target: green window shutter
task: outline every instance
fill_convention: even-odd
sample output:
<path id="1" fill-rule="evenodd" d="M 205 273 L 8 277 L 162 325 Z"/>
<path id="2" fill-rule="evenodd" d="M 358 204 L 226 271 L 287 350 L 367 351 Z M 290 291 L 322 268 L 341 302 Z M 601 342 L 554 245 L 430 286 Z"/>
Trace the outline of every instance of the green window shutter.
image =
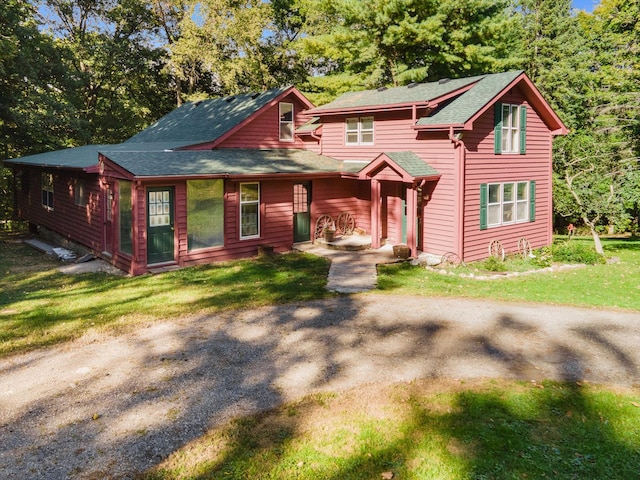
<path id="1" fill-rule="evenodd" d="M 480 187 L 480 230 L 484 230 L 487 229 L 487 215 L 488 193 L 488 184 L 481 184 Z"/>
<path id="2" fill-rule="evenodd" d="M 519 133 L 520 149 L 520 154 L 526 154 L 526 123 L 527 109 L 524 105 L 520 107 L 520 129 Z"/>
<path id="3" fill-rule="evenodd" d="M 494 106 L 494 150 L 495 154 L 501 154 L 502 138 L 502 104 L 497 102 Z"/>
<path id="4" fill-rule="evenodd" d="M 533 181 L 530 181 L 529 196 L 530 220 L 529 218 L 530 223 L 535 221 L 535 210 L 536 188 L 536 181 L 531 180 Z"/>

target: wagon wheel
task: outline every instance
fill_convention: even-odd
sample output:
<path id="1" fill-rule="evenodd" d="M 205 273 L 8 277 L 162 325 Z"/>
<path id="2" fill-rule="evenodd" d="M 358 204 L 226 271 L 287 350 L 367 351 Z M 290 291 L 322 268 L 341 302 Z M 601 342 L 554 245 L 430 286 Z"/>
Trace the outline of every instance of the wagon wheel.
<path id="1" fill-rule="evenodd" d="M 316 223 L 315 230 L 315 234 L 314 238 L 318 238 L 322 237 L 324 232 L 325 228 L 335 228 L 335 224 L 332 217 L 329 215 L 322 215 L 316 219 Z"/>
<path id="2" fill-rule="evenodd" d="M 498 240 L 494 240 L 490 242 L 489 247 L 489 255 L 497 258 L 503 261 L 504 261 L 505 257 L 505 252 L 503 247 L 500 241 Z"/>
<path id="3" fill-rule="evenodd" d="M 461 265 L 462 261 L 460 257 L 456 253 L 452 252 L 447 252 L 442 256 L 441 261 L 441 265 L 444 267 L 448 267 L 450 266 L 455 268 Z"/>
<path id="4" fill-rule="evenodd" d="M 351 235 L 355 228 L 355 221 L 353 217 L 350 213 L 344 213 L 340 214 L 337 219 L 336 226 L 337 232 L 344 235 Z"/>
<path id="5" fill-rule="evenodd" d="M 525 259 L 532 256 L 532 250 L 529 241 L 525 238 L 523 237 L 518 240 L 518 251 L 521 256 Z"/>

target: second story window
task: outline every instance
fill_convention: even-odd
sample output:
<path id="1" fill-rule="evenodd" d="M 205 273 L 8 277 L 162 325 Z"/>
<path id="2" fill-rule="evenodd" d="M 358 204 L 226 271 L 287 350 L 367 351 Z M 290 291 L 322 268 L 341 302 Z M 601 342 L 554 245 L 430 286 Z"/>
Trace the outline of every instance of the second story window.
<path id="1" fill-rule="evenodd" d="M 346 145 L 374 145 L 374 119 L 371 115 L 370 117 L 355 117 L 346 119 L 346 132 L 345 139 Z"/>
<path id="2" fill-rule="evenodd" d="M 294 120 L 293 103 L 279 103 L 279 141 L 285 141 L 290 142 L 294 140 L 293 134 L 294 128 Z"/>

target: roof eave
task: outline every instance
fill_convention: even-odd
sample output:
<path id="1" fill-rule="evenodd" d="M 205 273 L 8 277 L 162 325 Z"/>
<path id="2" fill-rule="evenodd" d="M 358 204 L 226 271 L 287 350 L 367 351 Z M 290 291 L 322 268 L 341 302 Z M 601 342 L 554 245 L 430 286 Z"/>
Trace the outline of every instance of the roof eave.
<path id="1" fill-rule="evenodd" d="M 463 129 L 464 130 L 469 129 L 468 124 L 469 123 L 461 124 L 455 123 L 457 124 L 448 124 L 426 125 L 414 125 L 412 129 L 419 131 L 448 131 L 452 128 L 455 130 Z"/>
<path id="2" fill-rule="evenodd" d="M 421 102 L 415 102 L 380 105 L 375 105 L 352 107 L 336 108 L 321 110 L 322 107 L 316 108 L 308 111 L 308 113 L 316 116 L 335 115 L 357 113 L 369 113 L 384 112 L 400 110 L 409 110 L 414 108 L 429 108 L 432 102 L 426 101 Z"/>

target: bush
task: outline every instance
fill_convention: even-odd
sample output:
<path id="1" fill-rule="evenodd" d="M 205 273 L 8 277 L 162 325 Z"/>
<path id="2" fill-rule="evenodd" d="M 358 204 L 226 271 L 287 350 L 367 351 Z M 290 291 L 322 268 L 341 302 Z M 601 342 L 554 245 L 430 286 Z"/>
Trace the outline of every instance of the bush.
<path id="1" fill-rule="evenodd" d="M 552 248 L 553 260 L 559 262 L 569 263 L 600 264 L 606 263 L 606 258 L 602 255 L 598 254 L 593 246 L 588 245 L 583 242 L 573 241 L 564 241 L 553 245 Z"/>
<path id="2" fill-rule="evenodd" d="M 531 263 L 536 266 L 543 268 L 551 266 L 554 260 L 552 251 L 551 247 L 546 246 L 532 252 L 534 256 L 531 260 Z"/>
<path id="3" fill-rule="evenodd" d="M 508 270 L 507 265 L 502 261 L 494 256 L 490 256 L 481 263 L 481 268 L 488 271 L 495 272 L 503 272 Z"/>

